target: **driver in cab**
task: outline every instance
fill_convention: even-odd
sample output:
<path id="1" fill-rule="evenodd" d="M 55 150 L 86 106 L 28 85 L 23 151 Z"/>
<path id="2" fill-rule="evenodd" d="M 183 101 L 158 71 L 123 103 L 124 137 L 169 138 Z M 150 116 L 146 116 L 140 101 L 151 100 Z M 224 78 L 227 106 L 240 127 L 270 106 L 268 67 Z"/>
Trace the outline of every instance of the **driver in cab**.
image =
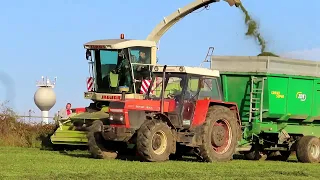
<path id="1" fill-rule="evenodd" d="M 120 78 L 118 79 L 124 80 L 123 85 L 130 87 L 131 78 L 130 73 L 131 73 L 130 69 L 130 65 L 129 61 L 125 56 L 123 52 L 119 52 L 118 59 L 119 57 L 119 61 L 115 69 L 111 71 L 114 74 L 119 74 L 120 76 Z"/>
<path id="2" fill-rule="evenodd" d="M 151 59 L 146 57 L 146 52 L 142 50 L 139 52 L 139 58 L 137 62 L 137 63 L 144 64 L 149 64 L 150 60 Z M 142 65 L 138 65 L 137 67 L 137 71 L 144 71 L 148 69 L 147 66 Z"/>
<path id="3" fill-rule="evenodd" d="M 182 94 L 182 90 L 184 85 L 184 81 L 182 80 L 181 79 L 179 84 L 180 86 L 180 91 L 179 89 L 176 93 L 172 94 L 168 94 L 169 99 L 170 98 L 174 98 L 177 102 L 179 99 L 180 97 L 181 99 Z M 184 99 L 190 99 L 193 95 L 189 89 L 188 86 L 187 88 L 184 92 Z"/>

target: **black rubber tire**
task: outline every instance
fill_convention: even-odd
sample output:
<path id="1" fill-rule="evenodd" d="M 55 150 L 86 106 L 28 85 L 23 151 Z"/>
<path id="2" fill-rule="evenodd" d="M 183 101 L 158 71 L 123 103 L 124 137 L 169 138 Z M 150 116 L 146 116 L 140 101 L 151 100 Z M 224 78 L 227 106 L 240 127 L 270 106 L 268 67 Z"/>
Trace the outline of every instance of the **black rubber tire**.
<path id="1" fill-rule="evenodd" d="M 153 162 L 157 162 L 164 161 L 168 160 L 174 146 L 175 141 L 170 127 L 167 124 L 167 123 L 160 120 L 146 120 L 142 125 L 138 131 L 137 134 L 137 151 L 143 160 Z M 153 140 L 153 136 L 159 131 L 163 133 L 161 134 L 167 139 L 165 148 L 161 154 L 156 154 L 154 149 L 153 148 L 152 144 Z"/>
<path id="2" fill-rule="evenodd" d="M 115 151 L 107 150 L 105 147 L 104 143 L 106 143 L 102 135 L 103 125 L 102 121 L 98 120 L 95 120 L 91 126 L 87 129 L 89 130 L 87 134 L 88 142 L 88 148 L 89 152 L 93 158 L 102 159 L 114 159 L 117 157 L 117 153 Z"/>
<path id="3" fill-rule="evenodd" d="M 298 140 L 297 145 L 296 155 L 299 162 L 308 163 L 319 163 L 320 161 L 320 139 L 314 136 L 303 136 L 302 138 Z M 313 154 L 316 156 L 313 156 L 311 150 L 311 146 L 315 146 L 315 149 L 314 149 L 317 153 Z"/>
<path id="4" fill-rule="evenodd" d="M 200 145 L 199 149 L 201 158 L 205 161 L 210 162 L 219 162 L 228 161 L 232 159 L 234 154 L 235 154 L 237 144 L 239 124 L 238 124 L 233 112 L 228 108 L 223 106 L 211 106 L 213 107 L 209 107 L 205 123 L 202 126 L 201 131 L 201 135 L 202 145 Z M 225 152 L 220 154 L 218 153 L 214 150 L 211 142 L 212 142 L 211 134 L 214 123 L 222 119 L 228 123 L 229 123 L 229 129 L 231 133 L 231 140 L 228 146 L 229 146 Z"/>
<path id="5" fill-rule="evenodd" d="M 170 155 L 169 158 L 169 160 L 182 160 L 183 158 L 183 154 L 184 156 L 183 151 L 183 149 L 180 144 L 177 143 L 176 146 L 176 151 L 175 153 Z"/>

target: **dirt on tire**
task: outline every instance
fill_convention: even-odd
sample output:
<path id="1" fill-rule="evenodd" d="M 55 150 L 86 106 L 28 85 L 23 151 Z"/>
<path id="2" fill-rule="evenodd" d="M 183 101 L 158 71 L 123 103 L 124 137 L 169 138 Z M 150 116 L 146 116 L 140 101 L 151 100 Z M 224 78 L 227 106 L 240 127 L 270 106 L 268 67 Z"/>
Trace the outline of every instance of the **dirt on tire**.
<path id="1" fill-rule="evenodd" d="M 102 121 L 98 120 L 95 120 L 92 125 L 88 128 L 89 132 L 87 134 L 89 151 L 92 157 L 98 159 L 114 159 L 117 157 L 117 153 L 114 151 L 107 150 L 104 146 L 104 144 L 102 144 L 106 141 L 103 138 L 102 133 L 103 125 Z"/>
<path id="2" fill-rule="evenodd" d="M 222 106 L 211 106 L 208 110 L 208 111 L 205 123 L 202 125 L 201 134 L 202 145 L 199 147 L 200 153 L 201 158 L 205 161 L 210 162 L 218 162 L 229 161 L 233 156 L 236 150 L 238 136 L 239 130 L 238 132 L 239 126 L 238 121 L 234 114 L 229 108 Z M 217 153 L 214 149 L 212 143 L 212 137 L 213 125 L 218 121 L 223 119 L 226 123 L 230 124 L 229 125 L 231 134 L 230 142 L 227 147 L 228 147 L 226 151 L 222 153 Z"/>
<path id="3" fill-rule="evenodd" d="M 299 141 L 298 139 L 297 146 L 296 155 L 299 162 L 308 163 L 319 163 L 320 161 L 320 139 L 314 136 L 303 136 Z M 312 153 L 310 149 L 310 145 L 311 147 L 312 145 L 317 146 L 315 151 L 317 151 L 317 153 L 315 152 Z M 317 157 L 315 157 L 314 158 L 313 153 L 315 153 Z"/>
<path id="4" fill-rule="evenodd" d="M 147 161 L 153 162 L 157 162 L 164 161 L 168 160 L 174 146 L 175 141 L 170 127 L 166 123 L 161 120 L 146 120 L 144 124 L 142 124 L 142 125 L 138 131 L 137 136 L 137 151 L 142 158 Z M 165 146 L 161 152 L 157 154 L 155 149 L 154 151 L 153 147 L 154 143 L 153 142 L 153 138 L 156 133 L 161 131 L 163 135 L 166 140 L 166 144 L 162 144 L 159 146 Z"/>

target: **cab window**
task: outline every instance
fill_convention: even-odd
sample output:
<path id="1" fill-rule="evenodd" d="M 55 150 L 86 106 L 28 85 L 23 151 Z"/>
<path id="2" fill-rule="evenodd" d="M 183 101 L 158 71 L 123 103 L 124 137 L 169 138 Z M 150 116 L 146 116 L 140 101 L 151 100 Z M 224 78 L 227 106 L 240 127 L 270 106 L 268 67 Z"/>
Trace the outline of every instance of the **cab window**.
<path id="1" fill-rule="evenodd" d="M 129 48 L 131 64 L 132 65 L 132 69 L 134 76 L 136 89 L 136 93 L 146 93 L 145 88 L 142 87 L 146 85 L 144 81 L 145 80 L 149 80 L 151 79 L 151 75 L 152 67 L 150 64 L 151 64 L 151 48 L 149 47 L 133 47 Z"/>
<path id="2" fill-rule="evenodd" d="M 151 48 L 149 47 L 133 47 L 128 51 L 130 51 L 130 55 L 131 63 L 147 64 L 151 64 Z"/>
<path id="3" fill-rule="evenodd" d="M 202 84 L 199 95 L 199 99 L 204 99 L 208 98 L 217 100 L 221 100 L 220 87 L 216 78 L 203 78 L 202 83 Z"/>

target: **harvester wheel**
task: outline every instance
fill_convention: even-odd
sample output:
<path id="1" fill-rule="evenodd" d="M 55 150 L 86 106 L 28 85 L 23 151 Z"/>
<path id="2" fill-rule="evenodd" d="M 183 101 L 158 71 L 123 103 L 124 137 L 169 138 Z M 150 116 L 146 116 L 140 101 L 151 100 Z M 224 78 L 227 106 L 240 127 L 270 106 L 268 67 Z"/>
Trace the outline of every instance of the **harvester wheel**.
<path id="1" fill-rule="evenodd" d="M 238 130 L 238 126 L 237 120 L 232 112 L 227 107 L 221 106 L 213 106 L 209 108 L 206 119 L 206 122 L 202 125 L 201 134 L 202 145 L 199 148 L 202 159 L 208 162 L 222 161 L 226 161 L 231 160 L 236 150 L 237 142 Z"/>
<path id="2" fill-rule="evenodd" d="M 89 130 L 88 135 L 87 133 L 88 141 L 89 151 L 91 155 L 95 158 L 102 159 L 114 159 L 117 157 L 117 153 L 113 151 L 107 150 L 104 146 L 105 141 L 102 135 L 103 125 L 102 121 L 98 120 L 95 120 L 92 125 L 88 128 Z"/>
<path id="3" fill-rule="evenodd" d="M 174 141 L 172 132 L 170 127 L 164 122 L 160 120 L 146 120 L 145 122 L 138 131 L 137 136 L 137 150 L 141 157 L 148 161 L 156 162 L 157 161 L 165 161 L 169 159 L 169 155 L 170 155 L 172 151 L 172 147 L 174 147 Z"/>
<path id="4" fill-rule="evenodd" d="M 305 163 L 319 163 L 320 161 L 320 139 L 314 136 L 303 136 L 297 143 L 297 147 L 296 154 L 298 161 Z"/>

